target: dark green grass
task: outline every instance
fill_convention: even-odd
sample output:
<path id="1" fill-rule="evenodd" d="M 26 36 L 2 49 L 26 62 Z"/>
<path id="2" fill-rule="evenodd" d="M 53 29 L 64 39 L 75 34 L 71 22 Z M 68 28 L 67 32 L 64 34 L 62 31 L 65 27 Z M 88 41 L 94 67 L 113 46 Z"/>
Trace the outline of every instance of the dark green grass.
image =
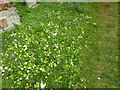
<path id="1" fill-rule="evenodd" d="M 116 32 L 110 31 L 117 27 L 116 19 L 117 20 L 116 16 L 112 14 L 113 18 L 109 19 L 115 21 L 107 25 L 104 21 L 105 18 L 102 12 L 103 10 L 100 3 L 40 3 L 39 2 L 40 6 L 33 9 L 31 9 L 25 6 L 24 3 L 13 3 L 17 8 L 23 24 L 22 26 L 16 26 L 16 29 L 9 32 L 5 32 L 2 36 L 3 40 L 3 49 L 2 58 L 3 64 L 2 82 L 3 88 L 42 88 L 42 84 L 46 84 L 45 88 L 63 88 L 61 87 L 68 88 L 99 88 L 97 87 L 118 88 L 118 83 L 117 85 L 118 80 L 117 73 L 118 75 L 117 60 L 117 37 Z M 111 7 L 117 7 L 117 3 L 110 3 Z M 117 14 L 117 12 L 111 10 L 111 12 Z M 109 21 L 108 19 L 105 20 Z"/>

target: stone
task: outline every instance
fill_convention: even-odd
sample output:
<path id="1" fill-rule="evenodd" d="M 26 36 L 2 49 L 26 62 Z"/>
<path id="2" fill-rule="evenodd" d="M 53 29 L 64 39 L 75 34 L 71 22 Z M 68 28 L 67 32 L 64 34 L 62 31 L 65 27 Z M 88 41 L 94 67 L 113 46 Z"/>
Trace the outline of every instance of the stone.
<path id="1" fill-rule="evenodd" d="M 10 3 L 10 0 L 0 0 L 0 4 Z"/>
<path id="2" fill-rule="evenodd" d="M 15 28 L 14 24 L 21 25 L 23 24 L 20 22 L 20 17 L 19 17 L 17 9 L 16 10 L 15 6 L 13 6 L 10 2 L 10 0 L 0 0 L 0 28 L 1 26 L 0 30 L 0 34 L 4 32 L 4 31 L 8 31 Z M 23 0 L 25 1 L 27 6 L 30 8 L 34 8 L 38 6 L 40 4 L 35 3 L 38 1 L 34 0 Z"/>
<path id="3" fill-rule="evenodd" d="M 29 8 L 34 8 L 38 6 L 40 4 L 37 4 L 36 0 L 25 0 L 26 4 Z"/>
<path id="4" fill-rule="evenodd" d="M 10 8 L 15 7 L 10 3 L 6 3 L 4 4 L 0 4 L 0 11 L 8 10 Z"/>
<path id="5" fill-rule="evenodd" d="M 0 19 L 0 26 L 4 28 L 8 27 L 8 24 L 6 19 L 4 18 L 2 19 Z"/>
<path id="6" fill-rule="evenodd" d="M 15 28 L 14 25 L 14 24 L 21 25 L 23 24 L 20 22 L 20 17 L 19 17 L 17 9 L 10 3 L 6 3 L 4 4 L 0 4 L 0 27 L 1 25 L 2 29 L 0 29 L 0 34 L 5 31 L 8 31 Z"/>

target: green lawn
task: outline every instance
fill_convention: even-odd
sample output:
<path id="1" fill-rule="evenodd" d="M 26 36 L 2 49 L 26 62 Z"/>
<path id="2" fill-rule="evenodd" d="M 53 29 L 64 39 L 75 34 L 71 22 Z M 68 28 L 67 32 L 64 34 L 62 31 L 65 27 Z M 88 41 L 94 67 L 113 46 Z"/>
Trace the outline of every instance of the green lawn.
<path id="1" fill-rule="evenodd" d="M 80 3 L 82 2 L 76 3 L 62 3 L 39 3 L 40 5 L 33 9 L 28 8 L 24 3 L 13 3 L 17 8 L 23 24 L 22 26 L 16 26 L 16 29 L 9 32 L 2 33 L 3 46 L 2 44 L 2 64 L 3 68 L 2 73 L 2 87 L 5 88 L 65 88 L 118 88 L 118 37 L 117 33 L 118 23 L 117 24 L 118 18 L 118 11 L 117 7 L 118 3 Z"/>

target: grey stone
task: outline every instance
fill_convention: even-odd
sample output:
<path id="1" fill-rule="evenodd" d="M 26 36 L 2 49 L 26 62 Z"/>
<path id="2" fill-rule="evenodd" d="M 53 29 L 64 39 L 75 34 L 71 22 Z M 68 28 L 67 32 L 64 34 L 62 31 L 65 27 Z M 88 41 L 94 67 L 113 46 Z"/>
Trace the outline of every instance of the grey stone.
<path id="1" fill-rule="evenodd" d="M 0 30 L 0 33 L 4 33 L 3 32 L 8 30 L 8 31 L 15 28 L 16 27 L 12 24 L 22 25 L 22 23 L 20 21 L 20 17 L 19 17 L 17 9 L 14 7 L 10 8 L 10 9 L 0 12 L 0 19 L 6 19 L 8 26 L 9 27 L 5 27 L 3 31 L 3 29 Z"/>
<path id="2" fill-rule="evenodd" d="M 0 0 L 0 4 L 10 3 L 9 2 L 11 1 L 9 0 Z"/>
<path id="3" fill-rule="evenodd" d="M 29 8 L 34 8 L 38 6 L 39 4 L 38 5 L 36 0 L 25 0 L 26 4 Z"/>

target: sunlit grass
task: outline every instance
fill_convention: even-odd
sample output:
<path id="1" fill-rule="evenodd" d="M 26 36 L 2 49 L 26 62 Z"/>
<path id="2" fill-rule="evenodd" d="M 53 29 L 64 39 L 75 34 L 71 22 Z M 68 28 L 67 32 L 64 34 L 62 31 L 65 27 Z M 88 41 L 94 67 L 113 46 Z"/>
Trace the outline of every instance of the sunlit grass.
<path id="1" fill-rule="evenodd" d="M 116 48 L 111 47 L 109 52 L 106 48 L 102 48 L 101 34 L 104 32 L 99 33 L 99 23 L 97 23 L 97 19 L 99 19 L 94 16 L 99 16 L 99 14 L 95 15 L 96 14 L 89 11 L 94 10 L 101 10 L 100 4 L 92 3 L 40 3 L 40 6 L 33 9 L 28 8 L 22 3 L 14 3 L 17 7 L 21 18 L 22 26 L 16 26 L 16 29 L 12 31 L 3 33 L 3 44 L 2 63 L 3 69 L 2 73 L 3 85 L 4 88 L 45 88 L 62 88 L 60 87 L 69 88 L 81 88 L 98 87 L 101 83 L 97 86 L 93 86 L 98 82 L 104 80 L 105 86 L 102 87 L 117 87 L 117 72 L 117 67 L 116 69 L 117 61 L 117 54 Z M 102 63 L 104 69 L 104 64 L 106 65 L 106 60 L 112 60 L 108 63 L 107 63 L 110 68 L 106 69 L 102 76 L 98 75 L 98 74 L 99 68 L 103 68 L 96 62 Z M 114 67 L 114 72 L 108 73 L 107 71 L 112 70 Z M 113 54 L 109 59 L 108 55 Z M 110 66 L 111 62 L 114 65 Z M 111 78 L 114 78 L 113 81 L 111 81 Z M 113 28 L 114 24 L 113 26 L 108 28 Z M 109 80 L 111 83 L 109 84 Z M 112 41 L 109 42 L 112 43 Z"/>

